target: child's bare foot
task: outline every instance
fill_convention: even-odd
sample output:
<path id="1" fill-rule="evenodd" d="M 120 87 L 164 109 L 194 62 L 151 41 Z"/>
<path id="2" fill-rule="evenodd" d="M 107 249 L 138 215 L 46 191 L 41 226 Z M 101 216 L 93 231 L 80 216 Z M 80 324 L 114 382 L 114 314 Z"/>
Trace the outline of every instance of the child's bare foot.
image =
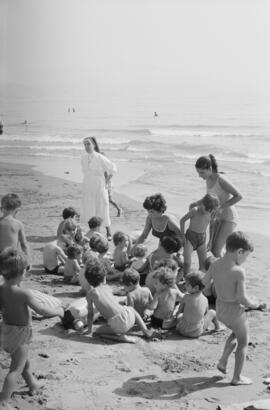
<path id="1" fill-rule="evenodd" d="M 226 366 L 225 366 L 220 362 L 218 362 L 217 367 L 217 368 L 221 373 L 226 374 L 227 372 Z"/>
<path id="2" fill-rule="evenodd" d="M 252 380 L 247 377 L 243 376 L 240 376 L 239 379 L 234 379 L 231 381 L 231 385 L 235 386 L 242 385 L 250 385 L 254 382 Z"/>
<path id="3" fill-rule="evenodd" d="M 154 330 L 152 329 L 146 329 L 148 330 L 144 331 L 144 336 L 149 339 L 153 337 L 154 333 Z"/>
<path id="4" fill-rule="evenodd" d="M 29 387 L 29 395 L 32 396 L 33 396 L 39 393 L 42 388 L 44 387 L 44 383 L 42 383 L 37 381 L 30 385 Z"/>
<path id="5" fill-rule="evenodd" d="M 134 344 L 136 343 L 136 339 L 130 336 L 128 336 L 124 334 L 119 335 L 113 334 L 95 334 L 98 336 L 102 338 L 119 342 L 125 343 L 129 343 Z"/>

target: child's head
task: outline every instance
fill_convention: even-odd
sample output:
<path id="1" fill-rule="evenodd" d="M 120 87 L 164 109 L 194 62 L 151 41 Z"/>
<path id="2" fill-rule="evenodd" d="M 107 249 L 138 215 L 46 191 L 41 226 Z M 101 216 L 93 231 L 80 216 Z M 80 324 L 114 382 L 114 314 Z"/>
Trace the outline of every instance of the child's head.
<path id="1" fill-rule="evenodd" d="M 209 271 L 208 270 L 212 264 L 214 262 L 218 259 L 219 258 L 217 258 L 212 255 L 211 255 L 207 257 L 204 263 L 204 267 L 205 271 Z"/>
<path id="2" fill-rule="evenodd" d="M 203 290 L 205 286 L 204 287 L 203 281 L 203 277 L 204 277 L 203 273 L 199 271 L 194 271 L 196 272 L 191 272 L 186 275 L 185 279 L 187 291 L 190 293 L 196 293 Z"/>
<path id="3" fill-rule="evenodd" d="M 74 218 L 77 214 L 74 208 L 72 207 L 69 207 L 65 208 L 62 212 L 62 216 L 64 220 L 68 219 L 69 218 Z"/>
<path id="4" fill-rule="evenodd" d="M 104 265 L 100 260 L 95 258 L 91 258 L 86 262 L 85 269 L 85 277 L 88 282 L 91 286 L 96 287 L 103 283 L 105 279 L 106 275 L 106 271 Z"/>
<path id="5" fill-rule="evenodd" d="M 148 211 L 149 211 L 153 210 L 160 213 L 164 213 L 165 212 L 167 208 L 165 199 L 161 193 L 157 193 L 157 194 L 150 196 L 146 197 L 143 203 L 143 207 Z"/>
<path id="6" fill-rule="evenodd" d="M 178 264 L 172 259 L 168 259 L 164 258 L 158 261 L 155 261 L 154 266 L 155 270 L 161 268 L 161 267 L 165 267 L 172 270 L 174 273 L 176 272 L 178 268 Z"/>
<path id="7" fill-rule="evenodd" d="M 100 228 L 101 225 L 103 221 L 102 218 L 94 216 L 95 217 L 90 218 L 88 222 L 89 229 L 91 229 L 91 230 Z"/>
<path id="8" fill-rule="evenodd" d="M 92 251 L 97 252 L 96 248 L 96 244 L 99 240 L 101 235 L 98 233 L 94 233 L 91 237 L 89 243 L 89 245 Z"/>
<path id="9" fill-rule="evenodd" d="M 16 194 L 10 193 L 12 194 L 8 194 L 2 197 L 1 202 L 1 207 L 3 210 L 10 211 L 14 211 L 21 206 L 21 201 L 18 195 Z"/>
<path id="10" fill-rule="evenodd" d="M 139 245 L 135 245 L 132 251 L 132 252 L 134 256 L 139 258 L 140 257 L 142 258 L 146 256 L 147 252 L 147 247 L 141 244 L 137 244 Z"/>
<path id="11" fill-rule="evenodd" d="M 176 273 L 174 272 L 170 269 L 166 267 L 162 267 L 158 269 L 154 275 L 154 278 L 157 279 L 157 288 L 173 288 L 176 282 Z"/>
<path id="12" fill-rule="evenodd" d="M 126 290 L 130 290 L 135 287 L 139 283 L 140 279 L 140 275 L 135 269 L 131 268 L 124 270 L 124 272 L 122 278 L 122 283 Z"/>
<path id="13" fill-rule="evenodd" d="M 173 236 L 165 236 L 160 239 L 160 245 L 168 254 L 172 254 L 179 251 L 181 247 L 181 244 L 179 239 Z"/>
<path id="14" fill-rule="evenodd" d="M 68 247 L 66 251 L 66 253 L 69 259 L 75 259 L 79 257 L 81 255 L 82 251 L 80 247 L 76 245 L 72 245 L 68 246 Z"/>
<path id="15" fill-rule="evenodd" d="M 236 255 L 236 263 L 240 265 L 241 264 L 245 261 L 247 257 L 250 252 L 253 252 L 254 248 L 248 237 L 241 231 L 236 231 L 231 234 L 227 237 L 226 244 L 226 251 L 230 253 L 235 253 Z"/>
<path id="16" fill-rule="evenodd" d="M 69 218 L 67 219 L 66 219 L 63 225 L 62 232 L 64 234 L 75 235 L 77 227 L 76 223 L 70 218 Z"/>
<path id="17" fill-rule="evenodd" d="M 16 248 L 9 247 L 5 249 L 0 253 L 0 274 L 7 280 L 17 278 L 22 276 L 26 268 L 27 264 L 27 260 L 25 254 L 17 250 Z"/>
<path id="18" fill-rule="evenodd" d="M 218 208 L 219 204 L 219 200 L 215 195 L 207 194 L 202 198 L 202 201 L 201 201 L 205 209 L 205 211 L 211 212 L 215 209 Z"/>
<path id="19" fill-rule="evenodd" d="M 99 236 L 95 241 L 94 247 L 96 252 L 98 252 L 100 254 L 105 254 L 109 249 L 109 244 L 108 240 L 104 237 L 100 235 Z"/>
<path id="20" fill-rule="evenodd" d="M 127 243 L 128 239 L 128 236 L 124 233 L 122 231 L 118 231 L 113 234 L 113 242 L 115 246 L 123 245 L 123 246 Z"/>

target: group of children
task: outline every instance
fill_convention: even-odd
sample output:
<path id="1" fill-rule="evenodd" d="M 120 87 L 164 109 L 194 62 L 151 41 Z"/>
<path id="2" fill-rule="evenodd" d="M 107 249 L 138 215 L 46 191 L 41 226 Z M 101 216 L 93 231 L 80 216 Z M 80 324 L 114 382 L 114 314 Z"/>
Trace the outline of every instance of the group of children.
<path id="1" fill-rule="evenodd" d="M 211 215 L 218 207 L 217 198 L 207 194 L 197 208 L 193 209 L 180 220 L 181 233 L 186 237 L 184 248 L 184 264 L 179 249 L 179 240 L 173 236 L 165 236 L 161 238 L 157 249 L 148 255 L 146 247 L 131 240 L 128 234 L 118 231 L 113 234 L 114 252 L 110 255 L 108 241 L 101 233 L 102 220 L 94 216 L 89 221 L 89 229 L 84 235 L 78 223 L 76 210 L 67 207 L 63 212 L 63 220 L 58 227 L 56 240 L 46 245 L 43 250 L 44 271 L 49 274 L 62 274 L 65 283 L 80 284 L 88 305 L 87 328 L 82 331 L 91 335 L 96 309 L 105 320 L 107 324 L 99 326 L 95 333 L 115 340 L 134 343 L 134 339 L 126 334 L 136 324 L 147 338 L 151 338 L 157 329 L 170 329 L 174 327 L 178 333 L 186 337 L 197 338 L 209 327 L 219 331 L 220 327 L 218 319 L 233 331 L 227 341 L 217 368 L 225 374 L 228 360 L 237 343 L 234 374 L 231 385 L 250 384 L 250 380 L 241 375 L 248 342 L 248 329 L 245 307 L 252 309 L 260 309 L 266 306 L 252 303 L 246 294 L 245 285 L 245 272 L 241 266 L 253 248 L 247 237 L 241 232 L 235 232 L 227 238 L 225 255 L 215 260 L 207 259 L 206 246 L 206 229 L 211 220 Z M 0 287 L 0 311 L 2 311 L 2 346 L 11 356 L 11 365 L 0 395 L 0 407 L 9 408 L 7 403 L 15 387 L 18 378 L 21 373 L 33 394 L 39 387 L 31 372 L 28 356 L 28 349 L 32 334 L 30 308 L 39 313 L 64 317 L 63 307 L 47 308 L 40 306 L 30 291 L 19 287 L 26 269 L 31 269 L 31 259 L 22 223 L 17 220 L 16 213 L 21 204 L 20 200 L 16 194 L 8 194 L 1 199 L 2 216 L 0 220 L 0 273 L 5 281 Z M 107 282 L 115 279 L 120 280 L 126 296 L 125 304 L 119 302 Z M 200 271 L 190 271 L 192 250 L 197 250 L 199 262 Z M 217 298 L 216 310 L 209 310 L 207 296 L 214 293 Z M 189 229 L 185 232 L 186 220 L 190 220 Z M 208 271 L 205 265 L 211 261 Z"/>

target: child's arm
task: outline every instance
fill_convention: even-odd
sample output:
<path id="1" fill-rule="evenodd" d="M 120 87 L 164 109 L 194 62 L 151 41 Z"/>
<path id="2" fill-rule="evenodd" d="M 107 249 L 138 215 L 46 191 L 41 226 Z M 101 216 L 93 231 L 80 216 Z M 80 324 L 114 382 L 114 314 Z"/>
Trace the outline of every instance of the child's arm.
<path id="1" fill-rule="evenodd" d="M 184 215 L 180 220 L 180 229 L 183 236 L 185 233 L 185 222 L 190 219 L 192 219 L 192 218 L 196 212 L 196 209 L 192 208 L 189 212 Z"/>
<path id="2" fill-rule="evenodd" d="M 61 247 L 57 246 L 56 249 L 56 253 L 58 258 L 62 264 L 65 264 L 66 259 L 67 261 L 67 256 L 64 252 Z"/>
<path id="3" fill-rule="evenodd" d="M 92 300 L 90 292 L 88 292 L 86 296 L 86 297 L 88 304 L 88 316 L 87 314 L 88 329 L 87 334 L 92 335 L 92 329 L 94 318 L 94 311 L 93 300 Z"/>
<path id="4" fill-rule="evenodd" d="M 221 211 L 225 208 L 229 207 L 235 204 L 241 200 L 242 198 L 242 194 L 237 190 L 235 186 L 228 181 L 222 176 L 219 176 L 219 181 L 220 185 L 224 190 L 232 195 L 233 196 L 229 199 L 218 208 L 219 211 Z"/>
<path id="5" fill-rule="evenodd" d="M 176 318 L 177 317 L 182 313 L 184 312 L 185 304 L 185 296 L 184 296 L 179 306 L 179 308 L 176 314 Z"/>
<path id="6" fill-rule="evenodd" d="M 52 307 L 46 307 L 46 308 L 39 303 L 37 301 L 30 290 L 23 289 L 23 293 L 25 298 L 25 303 L 33 310 L 37 313 L 42 316 L 47 316 L 51 317 L 56 316 L 63 317 L 64 315 L 64 309 L 62 306 Z"/>
<path id="7" fill-rule="evenodd" d="M 184 297 L 184 293 L 181 292 L 177 286 L 178 285 L 175 285 L 176 295 L 176 301 L 180 301 L 180 302 L 182 301 Z"/>
<path id="8" fill-rule="evenodd" d="M 236 270 L 237 279 L 236 282 L 236 287 L 237 301 L 243 305 L 247 307 L 252 309 L 256 309 L 260 307 L 260 305 L 258 304 L 253 303 L 249 298 L 246 293 L 245 282 L 245 272 L 243 268 L 239 267 Z"/>
<path id="9" fill-rule="evenodd" d="M 132 306 L 134 309 L 134 301 L 132 297 L 130 296 L 130 292 L 127 296 L 127 304 L 126 302 L 127 306 Z"/>
<path id="10" fill-rule="evenodd" d="M 146 219 L 145 225 L 144 229 L 142 233 L 137 240 L 136 243 L 137 244 L 143 243 L 147 237 L 151 229 L 152 225 L 150 216 L 148 215 Z"/>
<path id="11" fill-rule="evenodd" d="M 31 259 L 30 250 L 27 241 L 23 225 L 21 222 L 18 234 L 18 238 L 22 251 L 26 254 L 27 260 L 27 262 L 30 268 L 31 265 Z"/>

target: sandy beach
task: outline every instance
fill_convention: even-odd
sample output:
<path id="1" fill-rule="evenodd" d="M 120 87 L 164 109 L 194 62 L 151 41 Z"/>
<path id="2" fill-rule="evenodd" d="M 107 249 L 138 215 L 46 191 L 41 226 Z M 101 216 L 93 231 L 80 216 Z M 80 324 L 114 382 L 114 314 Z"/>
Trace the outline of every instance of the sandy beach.
<path id="1" fill-rule="evenodd" d="M 251 334 L 244 374 L 253 379 L 253 385 L 233 387 L 229 384 L 232 373 L 233 359 L 229 363 L 228 375 L 224 377 L 217 371 L 216 364 L 223 348 L 225 339 L 228 334 L 227 330 L 217 334 L 206 334 L 195 340 L 185 339 L 173 333 L 167 334 L 163 340 L 147 342 L 138 331 L 133 332 L 137 340 L 136 345 L 120 344 L 80 335 L 73 331 L 64 330 L 58 318 L 37 320 L 33 320 L 34 335 L 30 353 L 33 371 L 44 384 L 42 392 L 33 398 L 28 395 L 22 380 L 11 403 L 16 409 L 24 410 L 45 409 L 49 410 L 138 409 L 196 409 L 200 410 L 229 409 L 243 409 L 244 405 L 229 407 L 233 403 L 243 403 L 250 406 L 254 401 L 262 400 L 260 408 L 270 409 L 270 407 L 263 407 L 270 395 L 262 379 L 270 376 L 269 310 L 262 312 L 249 312 Z M 19 211 L 18 218 L 23 221 L 32 255 L 33 269 L 26 277 L 23 286 L 39 290 L 57 297 L 67 303 L 78 296 L 79 287 L 63 284 L 61 276 L 45 275 L 42 264 L 42 250 L 45 244 L 54 238 L 63 208 L 71 205 L 80 210 L 81 184 L 43 175 L 26 165 L 2 164 L 0 168 L 1 172 L 0 186 L 2 195 L 11 192 L 17 193 L 22 199 L 22 207 Z M 255 250 L 246 264 L 248 293 L 256 300 L 266 302 L 270 307 L 269 246 L 269 237 L 252 233 L 251 238 L 254 244 Z M 111 208 L 112 224 L 112 231 L 120 229 L 128 233 L 142 228 L 144 224 L 145 214 L 140 203 L 136 202 L 121 194 L 114 194 L 124 211 L 124 216 L 120 218 L 115 217 L 115 210 Z M 5 352 L 0 351 L 0 386 L 9 368 L 9 358 Z M 157 243 L 151 240 L 148 245 L 151 250 Z"/>

